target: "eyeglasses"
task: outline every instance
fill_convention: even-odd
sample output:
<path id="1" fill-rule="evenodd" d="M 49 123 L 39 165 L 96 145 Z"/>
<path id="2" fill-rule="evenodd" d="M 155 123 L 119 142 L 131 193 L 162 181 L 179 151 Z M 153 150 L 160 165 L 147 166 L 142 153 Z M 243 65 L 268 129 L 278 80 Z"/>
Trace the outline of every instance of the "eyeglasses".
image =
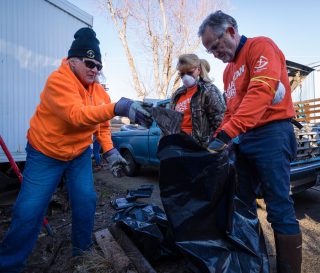
<path id="1" fill-rule="evenodd" d="M 96 67 L 98 71 L 102 71 L 100 70 L 104 67 L 101 64 L 93 62 L 93 61 L 85 59 L 80 59 L 85 65 L 86 67 L 90 69 L 94 69 Z"/>
<path id="2" fill-rule="evenodd" d="M 206 50 L 208 52 L 206 53 L 213 54 L 219 47 L 221 38 L 224 36 L 225 32 L 224 32 L 220 34 L 215 41 L 215 42 L 210 48 Z"/>

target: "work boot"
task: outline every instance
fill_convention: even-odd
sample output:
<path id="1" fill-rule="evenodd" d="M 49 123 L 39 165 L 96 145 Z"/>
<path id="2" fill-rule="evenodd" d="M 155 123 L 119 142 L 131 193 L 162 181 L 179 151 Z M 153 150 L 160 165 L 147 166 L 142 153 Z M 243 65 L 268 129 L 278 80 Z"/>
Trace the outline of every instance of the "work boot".
<path id="1" fill-rule="evenodd" d="M 277 261 L 277 273 L 301 273 L 302 253 L 302 234 L 300 233 L 294 235 L 276 234 L 275 232 L 276 259 Z"/>

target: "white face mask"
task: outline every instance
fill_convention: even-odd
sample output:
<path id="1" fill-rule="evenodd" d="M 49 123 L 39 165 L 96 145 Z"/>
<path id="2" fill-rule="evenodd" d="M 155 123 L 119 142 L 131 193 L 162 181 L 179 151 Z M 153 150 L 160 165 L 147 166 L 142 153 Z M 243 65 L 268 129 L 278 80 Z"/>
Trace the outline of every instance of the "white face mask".
<path id="1" fill-rule="evenodd" d="M 182 78 L 183 85 L 187 88 L 194 87 L 192 86 L 196 85 L 196 79 L 193 77 L 187 74 L 185 74 Z"/>

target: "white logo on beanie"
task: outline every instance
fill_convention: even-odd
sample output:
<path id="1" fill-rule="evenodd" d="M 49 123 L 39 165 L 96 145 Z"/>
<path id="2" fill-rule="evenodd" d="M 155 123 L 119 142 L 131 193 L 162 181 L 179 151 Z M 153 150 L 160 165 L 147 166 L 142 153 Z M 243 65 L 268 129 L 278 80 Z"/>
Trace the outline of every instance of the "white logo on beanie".
<path id="1" fill-rule="evenodd" d="M 90 50 L 87 51 L 86 54 L 87 52 L 87 57 L 93 59 L 95 56 L 94 51 L 90 49 Z"/>

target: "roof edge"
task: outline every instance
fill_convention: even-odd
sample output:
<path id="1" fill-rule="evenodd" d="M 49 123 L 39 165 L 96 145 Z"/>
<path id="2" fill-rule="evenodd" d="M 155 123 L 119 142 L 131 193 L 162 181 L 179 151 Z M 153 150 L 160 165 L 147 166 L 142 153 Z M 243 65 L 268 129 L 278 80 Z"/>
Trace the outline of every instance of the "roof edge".
<path id="1" fill-rule="evenodd" d="M 311 67 L 294 62 L 287 60 L 286 61 L 287 68 L 289 71 L 289 76 L 291 76 L 290 74 L 294 72 L 294 74 L 298 71 L 301 73 L 299 74 L 306 76 L 313 71 L 315 70 Z"/>
<path id="2" fill-rule="evenodd" d="M 88 26 L 93 27 L 93 16 L 90 14 L 84 11 L 78 7 L 69 2 L 65 0 L 44 0 L 47 2 L 57 7 L 74 17 L 88 25 Z"/>

